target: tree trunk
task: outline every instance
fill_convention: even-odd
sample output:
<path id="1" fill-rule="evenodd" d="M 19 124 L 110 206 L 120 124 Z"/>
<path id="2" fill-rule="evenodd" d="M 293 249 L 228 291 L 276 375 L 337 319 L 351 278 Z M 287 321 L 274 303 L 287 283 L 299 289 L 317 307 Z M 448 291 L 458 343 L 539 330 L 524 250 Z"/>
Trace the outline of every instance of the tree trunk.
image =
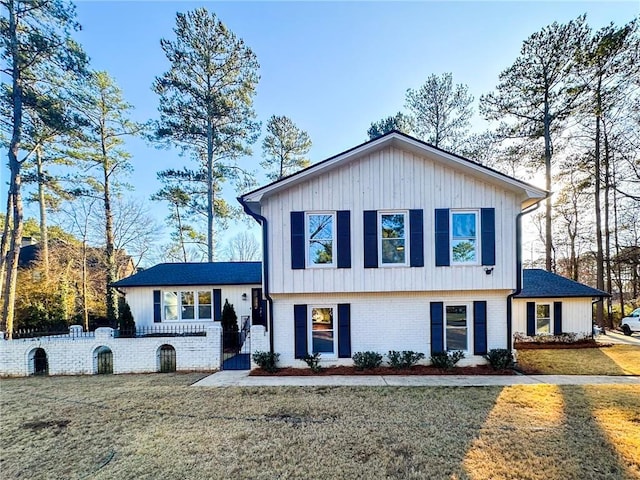
<path id="1" fill-rule="evenodd" d="M 612 191 L 611 185 L 610 164 L 610 156 L 611 154 L 608 140 L 607 125 L 603 118 L 602 123 L 602 134 L 604 150 L 604 158 L 603 160 L 604 172 L 604 239 L 605 243 L 604 248 L 604 266 L 606 281 L 606 291 L 612 295 L 612 280 L 611 257 L 611 249 L 610 212 L 610 195 Z M 611 297 L 606 299 L 607 311 L 606 319 L 609 329 L 613 327 L 612 307 Z"/>
<path id="2" fill-rule="evenodd" d="M 615 186 L 617 185 L 617 174 L 615 162 L 611 162 L 612 169 L 611 174 L 613 185 L 613 204 L 614 226 L 614 242 L 616 263 L 615 266 L 616 281 L 619 291 L 619 296 L 620 310 L 621 314 L 620 318 L 624 317 L 624 307 L 625 303 L 624 294 L 624 285 L 622 272 L 623 266 L 620 256 L 621 252 L 619 238 L 619 224 L 617 195 Z"/>
<path id="3" fill-rule="evenodd" d="M 208 205 L 207 218 L 208 222 L 207 229 L 207 254 L 208 262 L 213 262 L 214 256 L 214 204 L 215 200 L 214 183 L 213 141 L 213 126 L 210 116 L 207 120 L 207 197 Z"/>
<path id="4" fill-rule="evenodd" d="M 15 296 L 17 281 L 17 273 L 19 254 L 22 240 L 23 222 L 22 200 L 21 195 L 21 164 L 18 158 L 22 133 L 23 93 L 17 36 L 18 26 L 18 20 L 15 15 L 15 5 L 12 1 L 8 7 L 9 23 L 8 27 L 9 45 L 12 64 L 12 90 L 11 94 L 13 119 L 12 132 L 8 155 L 9 159 L 10 178 L 9 195 L 11 199 L 13 214 L 13 228 L 11 235 L 9 249 L 6 259 L 6 281 L 4 286 L 3 313 L 2 317 L 8 338 L 12 338 L 14 318 Z"/>
<path id="5" fill-rule="evenodd" d="M 596 228 L 596 287 L 601 290 L 604 290 L 604 273 L 603 266 L 604 262 L 603 255 L 602 230 L 601 195 L 601 183 L 600 150 L 601 108 L 601 96 L 600 92 L 601 86 L 601 80 L 599 80 L 596 92 L 596 115 L 594 155 L 594 165 L 595 169 L 594 180 L 595 184 L 594 189 L 594 200 Z M 601 299 L 596 304 L 596 323 L 601 327 L 605 327 L 603 300 Z"/>
<path id="6" fill-rule="evenodd" d="M 184 235 L 180 210 L 178 203 L 176 201 L 175 205 L 176 213 L 176 218 L 178 225 L 179 243 L 182 251 L 183 257 L 183 263 L 188 261 L 186 249 L 185 244 Z"/>
<path id="7" fill-rule="evenodd" d="M 545 170 L 546 188 L 550 196 L 546 200 L 545 225 L 545 265 L 547 271 L 553 271 L 552 258 L 553 243 L 552 234 L 552 212 L 551 185 L 552 181 L 551 162 L 552 157 L 550 132 L 551 122 L 551 118 L 548 110 L 549 106 L 547 101 L 545 101 L 544 132 L 544 148 Z"/>
<path id="8" fill-rule="evenodd" d="M 100 125 L 101 139 L 101 146 L 104 186 L 104 193 L 103 198 L 105 214 L 105 236 L 106 242 L 105 249 L 106 271 L 106 305 L 107 319 L 112 326 L 116 326 L 118 315 L 117 293 L 111 284 L 117 280 L 116 271 L 113 223 L 113 214 L 111 206 L 110 177 L 110 165 L 106 143 L 106 129 L 104 124 Z"/>
<path id="9" fill-rule="evenodd" d="M 40 218 L 41 250 L 40 250 L 44 268 L 44 275 L 45 281 L 49 276 L 49 244 L 47 226 L 47 219 L 45 191 L 45 181 L 43 168 L 42 153 L 41 146 L 38 146 L 35 151 L 36 155 L 38 189 L 38 198 Z"/>
<path id="10" fill-rule="evenodd" d="M 82 247 L 82 292 L 83 314 L 83 322 L 85 331 L 89 331 L 88 306 L 87 298 L 88 294 L 88 290 L 87 267 L 87 247 L 86 240 L 83 240 Z"/>
<path id="11" fill-rule="evenodd" d="M 4 299 L 4 282 L 6 274 L 7 260 L 7 254 L 9 250 L 10 234 L 12 232 L 11 225 L 12 227 L 13 198 L 10 194 L 7 197 L 7 203 L 5 221 L 0 246 L 0 298 Z M 0 319 L 0 325 L 4 322 L 1 320 L 2 316 Z M 0 308 L 0 314 L 2 314 L 2 310 Z"/>

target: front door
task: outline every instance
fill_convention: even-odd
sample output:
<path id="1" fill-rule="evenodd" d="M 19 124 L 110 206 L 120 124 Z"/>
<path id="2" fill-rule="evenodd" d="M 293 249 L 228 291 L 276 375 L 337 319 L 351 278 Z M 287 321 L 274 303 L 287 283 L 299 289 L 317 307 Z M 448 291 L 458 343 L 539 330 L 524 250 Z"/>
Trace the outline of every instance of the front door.
<path id="1" fill-rule="evenodd" d="M 262 288 L 252 288 L 252 325 L 261 325 L 266 326 L 264 311 L 264 303 L 262 296 Z"/>

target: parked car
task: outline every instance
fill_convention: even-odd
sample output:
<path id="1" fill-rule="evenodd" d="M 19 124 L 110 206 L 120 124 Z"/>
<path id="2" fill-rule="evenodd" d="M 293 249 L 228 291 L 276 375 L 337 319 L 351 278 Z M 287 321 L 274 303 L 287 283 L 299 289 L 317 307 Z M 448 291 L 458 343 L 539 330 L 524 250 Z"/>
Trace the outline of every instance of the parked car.
<path id="1" fill-rule="evenodd" d="M 624 334 L 628 336 L 635 332 L 640 332 L 640 308 L 636 308 L 629 316 L 623 318 L 621 321 L 621 328 Z"/>

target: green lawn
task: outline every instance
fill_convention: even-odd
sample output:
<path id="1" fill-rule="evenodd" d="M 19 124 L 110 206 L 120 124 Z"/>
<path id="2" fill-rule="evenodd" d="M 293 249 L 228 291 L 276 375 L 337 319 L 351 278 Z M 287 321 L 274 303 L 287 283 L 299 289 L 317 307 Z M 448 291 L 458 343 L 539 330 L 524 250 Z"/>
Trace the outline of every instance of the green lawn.
<path id="1" fill-rule="evenodd" d="M 197 388 L 188 386 L 202 376 L 197 374 L 134 375 L 12 379 L 0 381 L 0 436 L 3 444 L 0 455 L 1 478 L 106 479 L 350 478 L 449 479 L 640 479 L 640 386 L 547 386 L 424 388 Z"/>
<path id="2" fill-rule="evenodd" d="M 542 349 L 518 350 L 518 364 L 523 371 L 530 373 L 578 375 L 640 375 L 640 347 L 631 345 L 615 345 L 610 347 L 577 349 Z"/>

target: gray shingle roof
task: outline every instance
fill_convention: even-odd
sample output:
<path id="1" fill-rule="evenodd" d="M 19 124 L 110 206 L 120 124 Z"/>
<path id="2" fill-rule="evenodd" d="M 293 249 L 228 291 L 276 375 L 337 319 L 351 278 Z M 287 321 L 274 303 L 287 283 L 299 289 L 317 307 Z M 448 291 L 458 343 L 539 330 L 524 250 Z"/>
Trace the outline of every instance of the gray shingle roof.
<path id="1" fill-rule="evenodd" d="M 515 298 L 549 298 L 572 297 L 609 297 L 608 293 L 588 286 L 542 269 L 523 269 L 523 288 L 521 293 Z"/>
<path id="2" fill-rule="evenodd" d="M 162 263 L 141 271 L 131 276 L 118 281 L 112 285 L 116 287 L 171 286 L 208 285 L 236 285 L 261 284 L 261 262 L 213 262 L 211 263 Z"/>

